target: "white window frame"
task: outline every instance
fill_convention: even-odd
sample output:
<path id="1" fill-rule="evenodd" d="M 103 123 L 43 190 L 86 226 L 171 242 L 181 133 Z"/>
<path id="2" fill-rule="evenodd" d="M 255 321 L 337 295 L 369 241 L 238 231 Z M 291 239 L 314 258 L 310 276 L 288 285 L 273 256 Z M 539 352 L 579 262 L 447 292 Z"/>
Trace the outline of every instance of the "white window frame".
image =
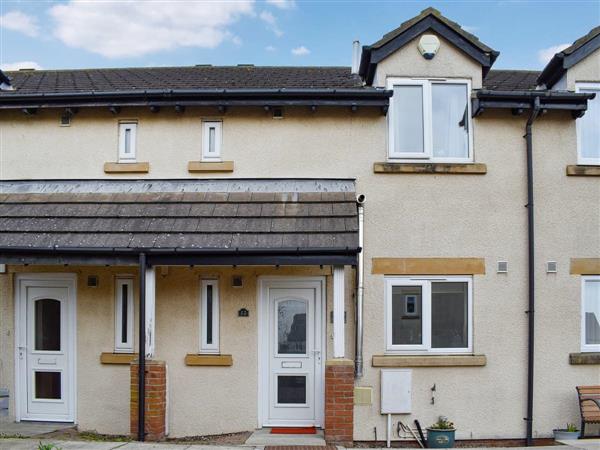
<path id="1" fill-rule="evenodd" d="M 585 309 L 585 295 L 586 283 L 591 281 L 596 282 L 600 282 L 600 275 L 594 275 L 590 276 L 582 276 L 581 279 L 581 352 L 600 352 L 600 344 L 586 344 Z"/>
<path id="2" fill-rule="evenodd" d="M 136 155 L 137 139 L 137 121 L 130 120 L 132 121 L 119 121 L 119 144 L 118 163 L 135 163 L 137 159 Z M 125 135 L 126 137 L 126 130 L 130 130 L 130 149 L 131 151 L 128 155 L 125 151 L 126 145 Z"/>
<path id="3" fill-rule="evenodd" d="M 200 353 L 207 353 L 218 354 L 220 351 L 219 343 L 220 329 L 220 308 L 218 279 L 202 279 L 200 283 L 201 294 L 200 295 L 200 334 Z M 213 342 L 209 344 L 207 341 L 206 311 L 207 307 L 207 286 L 212 286 L 213 293 L 212 324 L 212 330 L 213 334 L 212 339 Z"/>
<path id="4" fill-rule="evenodd" d="M 221 161 L 222 139 L 222 120 L 203 120 L 202 125 L 202 161 Z M 210 146 L 210 128 L 215 128 L 215 135 L 214 152 L 209 152 Z"/>
<path id="5" fill-rule="evenodd" d="M 385 277 L 385 325 L 386 353 L 429 354 L 456 354 L 473 353 L 473 310 L 472 277 L 458 276 L 439 276 L 433 277 L 411 276 L 393 276 Z M 467 333 L 468 345 L 464 348 L 431 348 L 431 282 L 462 282 L 467 283 Z M 422 290 L 421 316 L 422 320 L 422 345 L 404 345 L 392 344 L 392 286 L 420 286 Z"/>
<path id="6" fill-rule="evenodd" d="M 576 122 L 577 156 L 577 165 L 600 165 L 600 158 L 586 158 L 582 157 L 582 151 L 581 134 L 582 122 L 579 118 Z M 591 90 L 595 91 L 596 95 L 595 101 L 600 101 L 600 82 L 585 82 L 583 83 L 576 83 L 575 90 L 578 93 L 582 92 L 582 89 L 587 91 Z"/>
<path id="7" fill-rule="evenodd" d="M 115 353 L 134 353 L 134 337 L 133 333 L 134 323 L 134 301 L 133 288 L 134 284 L 132 278 L 118 277 L 115 283 L 115 345 L 114 347 Z M 122 342 L 122 337 L 121 333 L 122 327 L 122 302 L 127 300 L 127 331 L 126 342 Z M 122 299 L 122 285 L 127 285 L 128 299 Z"/>
<path id="8" fill-rule="evenodd" d="M 423 142 L 424 148 L 424 152 L 394 152 L 394 107 L 393 96 L 390 100 L 390 105 L 387 116 L 388 120 L 388 159 L 393 162 L 429 162 L 460 163 L 473 162 L 473 135 L 471 93 L 471 79 L 437 78 L 428 79 L 426 78 L 414 78 L 392 77 L 387 79 L 387 90 L 393 90 L 395 86 L 421 86 L 423 90 L 423 125 L 424 137 Z M 468 153 L 467 157 L 456 158 L 438 157 L 433 157 L 433 148 L 432 93 L 432 84 L 453 84 L 466 85 L 467 90 L 468 140 Z"/>

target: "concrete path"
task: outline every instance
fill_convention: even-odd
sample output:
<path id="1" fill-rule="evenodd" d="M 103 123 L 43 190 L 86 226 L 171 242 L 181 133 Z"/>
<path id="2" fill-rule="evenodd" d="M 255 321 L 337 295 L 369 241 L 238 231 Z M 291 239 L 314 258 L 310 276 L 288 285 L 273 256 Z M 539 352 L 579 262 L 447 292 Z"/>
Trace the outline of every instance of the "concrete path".
<path id="1" fill-rule="evenodd" d="M 43 422 L 17 422 L 0 420 L 0 435 L 12 436 L 33 437 L 38 435 L 74 427 L 73 423 Z"/>

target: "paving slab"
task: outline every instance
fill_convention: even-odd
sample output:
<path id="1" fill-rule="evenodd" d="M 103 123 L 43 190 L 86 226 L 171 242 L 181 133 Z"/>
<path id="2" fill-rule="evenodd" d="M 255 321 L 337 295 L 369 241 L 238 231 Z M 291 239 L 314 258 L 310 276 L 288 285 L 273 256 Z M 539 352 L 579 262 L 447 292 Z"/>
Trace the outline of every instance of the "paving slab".
<path id="1" fill-rule="evenodd" d="M 0 434 L 3 435 L 13 436 L 32 437 L 38 435 L 57 431 L 65 429 L 71 428 L 75 425 L 72 423 L 46 422 L 27 422 L 23 421 L 19 422 L 9 421 L 0 421 Z"/>
<path id="2" fill-rule="evenodd" d="M 593 450 L 600 449 L 600 439 L 578 439 L 574 440 L 559 440 L 558 442 L 565 445 L 576 448 L 580 449 L 589 450 Z"/>
<path id="3" fill-rule="evenodd" d="M 133 442 L 129 442 L 123 446 L 119 447 L 119 450 L 186 450 L 191 446 L 188 444 L 184 444 L 184 445 L 172 443 L 149 443 Z M 214 450 L 219 449 L 216 446 Z"/>
<path id="4" fill-rule="evenodd" d="M 255 431 L 246 441 L 244 445 L 259 446 L 325 446 L 326 444 L 322 430 L 318 430 L 316 434 L 271 434 L 269 428 L 264 428 Z"/>

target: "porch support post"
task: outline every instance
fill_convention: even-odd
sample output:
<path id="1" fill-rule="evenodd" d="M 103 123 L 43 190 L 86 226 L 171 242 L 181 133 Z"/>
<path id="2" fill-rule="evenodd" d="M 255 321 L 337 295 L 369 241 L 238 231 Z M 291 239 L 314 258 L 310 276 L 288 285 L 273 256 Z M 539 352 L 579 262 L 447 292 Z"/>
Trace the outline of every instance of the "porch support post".
<path id="1" fill-rule="evenodd" d="M 145 355 L 147 359 L 153 359 L 155 352 L 155 309 L 156 267 L 151 267 L 146 270 L 145 277 L 145 332 L 146 350 Z"/>
<path id="2" fill-rule="evenodd" d="M 146 353 L 146 338 L 145 334 L 146 328 L 145 322 L 146 318 L 145 306 L 146 298 L 146 257 L 145 253 L 140 253 L 139 258 L 139 348 L 138 383 L 138 422 L 137 437 L 139 442 L 145 440 L 145 361 Z"/>
<path id="3" fill-rule="evenodd" d="M 334 358 L 345 358 L 345 275 L 344 266 L 334 266 L 333 271 L 333 339 L 334 337 L 333 348 Z"/>

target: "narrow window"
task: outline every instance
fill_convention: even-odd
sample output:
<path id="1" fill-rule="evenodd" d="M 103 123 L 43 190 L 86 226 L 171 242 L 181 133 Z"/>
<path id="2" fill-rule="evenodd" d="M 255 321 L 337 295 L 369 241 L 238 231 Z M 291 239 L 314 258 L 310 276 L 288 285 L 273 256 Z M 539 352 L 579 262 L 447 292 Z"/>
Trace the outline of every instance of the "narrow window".
<path id="1" fill-rule="evenodd" d="M 470 352 L 472 348 L 471 326 L 472 320 L 471 279 L 463 277 L 444 277 L 432 279 L 401 277 L 386 278 L 386 330 L 388 351 L 405 351 L 453 353 Z"/>
<path id="2" fill-rule="evenodd" d="M 592 100 L 588 100 L 588 107 L 583 117 L 577 119 L 578 164 L 585 165 L 600 165 L 600 83 L 578 83 L 575 91 L 585 93 L 595 93 L 596 97 Z"/>
<path id="3" fill-rule="evenodd" d="M 133 353 L 133 280 L 125 278 L 118 278 L 116 282 L 115 315 L 115 352 L 129 353 Z"/>
<path id="4" fill-rule="evenodd" d="M 387 85 L 393 92 L 390 110 L 388 114 L 389 128 L 389 158 L 400 161 L 405 160 L 418 160 L 438 162 L 468 162 L 472 160 L 470 104 L 469 100 L 470 84 L 469 80 L 435 80 L 390 78 Z"/>
<path id="5" fill-rule="evenodd" d="M 200 353 L 219 353 L 219 303 L 218 280 L 201 280 L 200 318 Z"/>
<path id="6" fill-rule="evenodd" d="M 119 163 L 136 162 L 136 135 L 137 123 L 133 122 L 121 122 L 119 125 Z"/>
<path id="7" fill-rule="evenodd" d="M 600 276 L 585 276 L 582 280 L 582 352 L 600 352 Z"/>
<path id="8" fill-rule="evenodd" d="M 217 161 L 221 160 L 222 134 L 222 121 L 203 121 L 203 137 L 202 160 L 209 161 Z"/>

